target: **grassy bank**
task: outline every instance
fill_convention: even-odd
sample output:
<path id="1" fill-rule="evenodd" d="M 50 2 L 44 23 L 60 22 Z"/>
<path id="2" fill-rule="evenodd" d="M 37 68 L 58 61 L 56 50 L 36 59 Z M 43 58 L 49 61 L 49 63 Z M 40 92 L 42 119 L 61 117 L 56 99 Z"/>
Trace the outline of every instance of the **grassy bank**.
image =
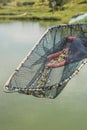
<path id="1" fill-rule="evenodd" d="M 15 1 L 4 6 L 1 3 L 0 6 L 0 21 L 4 21 L 19 20 L 37 20 L 41 21 L 39 20 L 50 21 L 55 21 L 59 23 L 68 23 L 68 22 L 72 17 L 73 16 L 77 14 L 84 13 L 86 13 L 87 11 L 87 3 L 82 3 L 81 5 L 80 0 L 78 3 L 78 0 L 74 1 L 75 2 L 70 2 L 66 4 L 63 6 L 63 10 L 60 10 L 58 9 L 53 13 L 49 7 L 47 2 L 43 3 L 37 1 L 39 0 L 36 0 L 35 4 L 31 6 L 30 5 L 26 6 L 20 5 L 21 6 L 17 6 L 16 2 L 18 1 Z M 87 22 L 85 19 L 84 22 Z"/>

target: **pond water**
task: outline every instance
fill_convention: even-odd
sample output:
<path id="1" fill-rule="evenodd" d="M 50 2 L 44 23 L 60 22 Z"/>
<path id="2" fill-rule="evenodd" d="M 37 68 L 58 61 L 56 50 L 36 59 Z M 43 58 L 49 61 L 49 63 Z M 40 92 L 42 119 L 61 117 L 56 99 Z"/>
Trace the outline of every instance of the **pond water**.
<path id="1" fill-rule="evenodd" d="M 11 74 L 18 65 L 31 49 L 34 45 L 40 38 L 42 34 L 46 31 L 47 27 L 43 27 L 38 23 L 25 23 L 18 22 L 14 23 L 5 23 L 0 24 L 0 130 L 52 130 L 86 130 L 87 128 L 87 65 L 84 66 L 77 76 L 76 76 L 68 83 L 66 87 L 59 96 L 55 99 L 48 99 L 38 98 L 21 94 L 13 93 L 4 93 L 3 90 L 4 83 L 6 82 Z"/>

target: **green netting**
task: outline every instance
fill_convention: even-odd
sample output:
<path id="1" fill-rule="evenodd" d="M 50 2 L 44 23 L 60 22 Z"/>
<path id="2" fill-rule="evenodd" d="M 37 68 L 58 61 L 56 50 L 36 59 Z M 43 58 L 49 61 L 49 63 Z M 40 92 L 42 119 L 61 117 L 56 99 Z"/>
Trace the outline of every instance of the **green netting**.
<path id="1" fill-rule="evenodd" d="M 15 92 L 16 91 L 20 93 L 26 94 L 33 95 L 37 97 L 42 97 L 55 98 L 61 91 L 65 87 L 67 83 L 73 76 L 77 74 L 77 73 L 86 62 L 87 59 L 86 58 L 87 55 L 86 46 L 85 46 L 83 41 L 85 40 L 86 44 L 87 42 L 87 24 L 77 24 L 75 25 L 59 25 L 55 27 L 51 28 L 44 34 L 39 42 L 35 46 L 31 51 L 25 58 L 6 83 L 5 88 L 11 92 Z M 47 64 L 55 61 L 56 63 L 56 58 L 50 59 L 53 61 L 48 60 L 47 57 L 52 54 L 54 54 L 61 51 L 66 48 L 70 48 L 69 49 L 66 60 L 67 61 L 66 64 L 63 65 L 59 67 L 47 67 Z M 72 36 L 74 39 L 71 41 L 67 41 L 66 38 Z M 80 55 L 76 56 L 72 55 L 75 53 L 78 53 L 76 52 L 80 50 Z M 71 56 L 72 56 L 74 61 L 72 62 Z M 83 46 L 83 48 L 81 51 L 81 46 Z M 74 45 L 78 44 L 77 45 L 77 46 Z M 57 59 L 58 61 L 58 56 Z"/>

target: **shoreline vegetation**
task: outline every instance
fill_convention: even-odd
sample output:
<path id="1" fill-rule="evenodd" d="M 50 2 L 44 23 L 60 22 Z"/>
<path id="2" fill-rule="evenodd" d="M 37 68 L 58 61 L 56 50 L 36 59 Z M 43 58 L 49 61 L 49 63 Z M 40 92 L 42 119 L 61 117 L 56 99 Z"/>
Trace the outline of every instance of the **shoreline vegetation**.
<path id="1" fill-rule="evenodd" d="M 73 16 L 84 13 L 87 13 L 87 2 L 85 2 L 81 3 L 82 0 L 74 0 L 67 3 L 63 5 L 62 10 L 61 8 L 60 10 L 58 6 L 54 12 L 53 13 L 51 7 L 50 9 L 47 1 L 43 2 L 41 2 L 38 0 L 34 1 L 36 2 L 30 5 L 24 4 L 23 5 L 23 1 L 18 2 L 18 0 L 14 0 L 14 1 L 7 3 L 0 3 L 0 22 L 5 22 L 18 20 L 21 21 L 26 21 L 31 20 L 36 21 L 34 20 L 43 21 L 49 21 L 66 24 Z M 81 22 L 86 23 L 87 23 L 87 19 Z"/>

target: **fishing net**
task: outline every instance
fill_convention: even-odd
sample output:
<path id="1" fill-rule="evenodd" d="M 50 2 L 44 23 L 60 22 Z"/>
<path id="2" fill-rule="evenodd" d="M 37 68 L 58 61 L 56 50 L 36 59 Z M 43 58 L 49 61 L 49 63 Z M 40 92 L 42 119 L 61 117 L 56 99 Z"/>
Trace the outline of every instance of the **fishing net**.
<path id="1" fill-rule="evenodd" d="M 5 89 L 10 91 L 11 92 L 17 92 L 30 95 L 33 95 L 37 97 L 42 97 L 55 98 L 61 92 L 68 82 L 73 76 L 77 74 L 77 73 L 87 61 L 86 56 L 87 58 L 87 24 L 77 24 L 75 25 L 61 25 L 54 27 L 50 28 L 42 37 L 40 41 L 35 46 L 32 50 L 25 58 L 9 79 L 5 85 Z"/>

